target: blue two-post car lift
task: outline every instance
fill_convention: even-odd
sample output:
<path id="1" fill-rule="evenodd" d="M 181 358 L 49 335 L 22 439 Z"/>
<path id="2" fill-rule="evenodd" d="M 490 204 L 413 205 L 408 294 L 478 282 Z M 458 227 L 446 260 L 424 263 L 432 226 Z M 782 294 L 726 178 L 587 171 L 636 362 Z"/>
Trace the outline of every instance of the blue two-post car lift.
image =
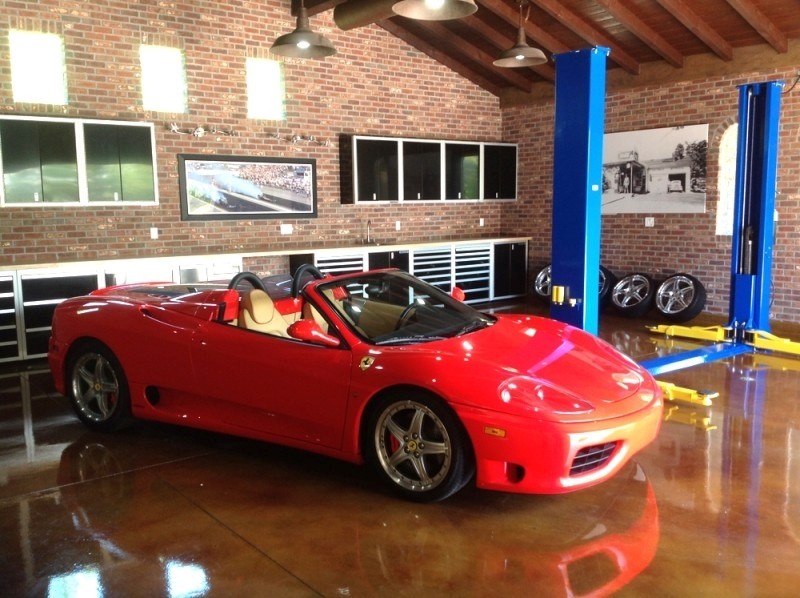
<path id="1" fill-rule="evenodd" d="M 800 354 L 800 344 L 770 335 L 769 315 L 772 257 L 775 232 L 775 202 L 780 106 L 782 81 L 740 86 L 739 130 L 731 271 L 730 319 L 728 326 L 707 328 L 675 326 L 658 326 L 650 329 L 671 336 L 713 341 L 709 346 L 642 362 L 643 366 L 656 375 L 761 349 Z M 552 317 L 596 334 L 598 330 L 597 274 L 599 270 L 602 161 L 605 108 L 605 65 L 608 51 L 605 47 L 556 55 L 556 93 L 554 159 L 551 300 L 550 313 Z M 713 394 L 703 394 L 661 383 L 667 397 L 708 404 Z"/>

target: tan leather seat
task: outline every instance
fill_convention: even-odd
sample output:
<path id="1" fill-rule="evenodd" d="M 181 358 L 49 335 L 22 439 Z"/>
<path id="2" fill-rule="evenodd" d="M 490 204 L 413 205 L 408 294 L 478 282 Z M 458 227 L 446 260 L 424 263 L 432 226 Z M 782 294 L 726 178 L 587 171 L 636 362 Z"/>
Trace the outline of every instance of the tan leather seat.
<path id="1" fill-rule="evenodd" d="M 246 294 L 242 298 L 239 316 L 239 326 L 247 329 L 284 337 L 288 337 L 287 329 L 288 324 L 277 310 L 271 298 L 263 290 L 255 289 Z"/>

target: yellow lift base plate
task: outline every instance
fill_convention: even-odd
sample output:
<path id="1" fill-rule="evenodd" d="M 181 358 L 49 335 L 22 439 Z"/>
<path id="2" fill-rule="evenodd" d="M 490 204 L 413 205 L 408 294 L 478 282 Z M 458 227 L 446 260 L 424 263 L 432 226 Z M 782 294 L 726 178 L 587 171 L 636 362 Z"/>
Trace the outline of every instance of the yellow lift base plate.
<path id="1" fill-rule="evenodd" d="M 705 406 L 712 406 L 712 400 L 719 396 L 719 392 L 704 390 L 696 390 L 677 386 L 675 384 L 662 381 L 657 381 L 663 393 L 665 400 L 683 402 Z"/>
<path id="2" fill-rule="evenodd" d="M 734 332 L 732 328 L 719 326 L 705 327 L 691 327 L 676 325 L 659 325 L 646 327 L 652 332 L 662 334 L 671 337 L 678 337 L 716 342 L 731 341 L 734 337 Z M 767 332 L 756 330 L 746 330 L 744 336 L 744 343 L 754 348 L 795 355 L 800 355 L 800 343 L 786 338 L 779 337 Z"/>

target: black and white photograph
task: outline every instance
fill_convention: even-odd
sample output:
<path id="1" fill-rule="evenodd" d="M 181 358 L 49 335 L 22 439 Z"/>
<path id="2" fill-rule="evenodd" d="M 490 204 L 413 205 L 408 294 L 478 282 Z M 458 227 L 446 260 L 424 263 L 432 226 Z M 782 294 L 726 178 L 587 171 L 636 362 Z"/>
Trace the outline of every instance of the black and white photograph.
<path id="1" fill-rule="evenodd" d="M 183 220 L 243 219 L 262 218 L 316 217 L 316 168 L 314 159 L 195 155 L 181 154 L 178 158 L 180 177 L 181 215 Z"/>
<path id="2" fill-rule="evenodd" d="M 701 124 L 605 134 L 604 139 L 602 214 L 639 213 L 704 213 L 706 194 L 706 161 L 708 130 L 708 124 Z"/>

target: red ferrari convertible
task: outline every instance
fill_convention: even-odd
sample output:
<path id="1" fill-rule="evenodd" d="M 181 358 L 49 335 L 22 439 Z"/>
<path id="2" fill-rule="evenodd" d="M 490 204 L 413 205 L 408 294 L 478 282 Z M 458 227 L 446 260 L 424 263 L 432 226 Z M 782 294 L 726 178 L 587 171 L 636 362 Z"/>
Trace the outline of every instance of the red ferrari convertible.
<path id="1" fill-rule="evenodd" d="M 57 389 L 69 397 L 80 419 L 91 428 L 110 432 L 139 419 L 160 421 L 279 443 L 354 462 L 366 462 L 396 493 L 419 502 L 446 499 L 474 478 L 479 488 L 522 493 L 561 493 L 587 487 L 609 478 L 658 434 L 664 405 L 657 385 L 647 371 L 603 341 L 580 330 L 549 319 L 526 315 L 486 315 L 407 273 L 391 269 L 329 277 L 305 264 L 293 276 L 262 278 L 245 271 L 226 284 L 144 284 L 110 287 L 64 302 L 56 308 L 48 358 Z"/>

